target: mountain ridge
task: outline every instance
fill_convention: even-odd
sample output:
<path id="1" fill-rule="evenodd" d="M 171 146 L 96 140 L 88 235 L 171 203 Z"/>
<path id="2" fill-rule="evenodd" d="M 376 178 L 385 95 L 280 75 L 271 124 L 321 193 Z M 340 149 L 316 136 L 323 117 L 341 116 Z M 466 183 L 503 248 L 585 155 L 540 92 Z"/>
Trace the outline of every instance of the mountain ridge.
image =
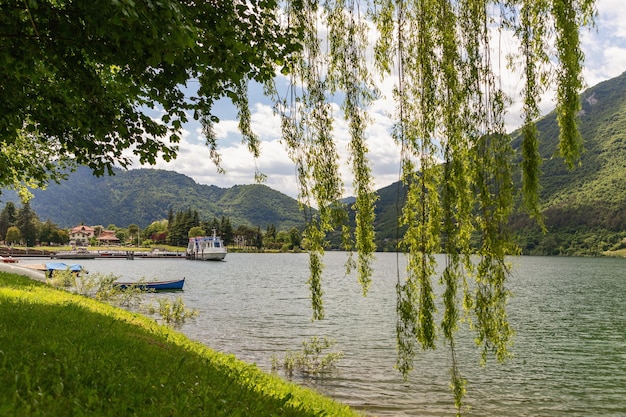
<path id="1" fill-rule="evenodd" d="M 50 184 L 46 190 L 32 189 L 31 207 L 43 221 L 49 219 L 60 227 L 67 228 L 80 223 L 105 226 L 112 224 L 123 227 L 134 223 L 143 228 L 155 221 L 168 218 L 169 211 L 197 210 L 201 219 L 209 221 L 215 218 L 227 217 L 235 227 L 242 225 L 265 228 L 272 223 L 278 230 L 288 230 L 294 227 L 301 229 L 304 223 L 304 218 L 295 199 L 262 184 L 240 185 L 225 189 L 214 185 L 197 184 L 192 178 L 178 172 L 151 168 L 143 168 L 128 170 L 116 169 L 114 176 L 95 177 L 87 167 L 79 167 L 76 171 L 69 174 L 67 180 Z M 20 201 L 16 192 L 4 189 L 0 195 L 0 202 L 12 201 L 16 203 Z M 246 204 L 240 203 L 247 200 Z"/>

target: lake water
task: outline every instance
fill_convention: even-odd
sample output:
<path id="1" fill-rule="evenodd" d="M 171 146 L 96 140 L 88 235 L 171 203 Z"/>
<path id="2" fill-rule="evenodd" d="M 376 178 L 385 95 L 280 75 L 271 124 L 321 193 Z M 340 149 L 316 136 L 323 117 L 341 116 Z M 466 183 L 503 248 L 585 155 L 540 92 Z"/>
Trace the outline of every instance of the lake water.
<path id="1" fill-rule="evenodd" d="M 454 415 L 453 399 L 449 387 L 449 352 L 446 348 L 420 353 L 415 362 L 415 368 L 407 382 L 394 368 L 396 358 L 395 335 L 395 288 L 399 270 L 403 273 L 403 257 L 388 253 L 376 254 L 372 287 L 364 298 L 354 276 L 345 276 L 343 270 L 346 254 L 333 252 L 326 255 L 324 281 L 326 320 L 313 323 L 308 292 L 308 254 L 228 254 L 225 262 L 204 262 L 173 259 L 99 260 L 78 261 L 91 272 L 113 273 L 125 279 L 171 279 L 185 276 L 187 280 L 182 295 L 186 306 L 199 310 L 199 317 L 181 327 L 182 332 L 216 350 L 235 354 L 239 358 L 270 371 L 272 354 L 282 358 L 287 350 L 299 351 L 303 340 L 315 335 L 332 337 L 345 355 L 338 363 L 337 373 L 322 379 L 294 379 L 367 414 L 383 416 L 427 416 Z M 479 366 L 479 354 L 466 331 L 459 336 L 461 371 L 469 382 L 464 416 L 626 416 L 626 259 L 522 257 L 513 260 L 514 268 L 509 284 L 514 295 L 509 304 L 510 320 L 516 331 L 513 358 L 503 365 L 490 359 L 486 367 Z"/>

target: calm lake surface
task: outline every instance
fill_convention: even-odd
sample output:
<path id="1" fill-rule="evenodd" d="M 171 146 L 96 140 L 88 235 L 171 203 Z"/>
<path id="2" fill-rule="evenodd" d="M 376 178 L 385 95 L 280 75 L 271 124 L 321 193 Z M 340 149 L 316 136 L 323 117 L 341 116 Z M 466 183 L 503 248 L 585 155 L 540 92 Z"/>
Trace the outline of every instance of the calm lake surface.
<path id="1" fill-rule="evenodd" d="M 395 286 L 404 269 L 404 258 L 388 253 L 377 253 L 372 287 L 364 298 L 355 277 L 344 275 L 345 253 L 331 252 L 326 255 L 324 281 L 326 320 L 313 323 L 308 292 L 308 254 L 228 254 L 224 262 L 207 262 L 172 259 L 99 260 L 67 261 L 81 263 L 92 273 L 112 273 L 126 280 L 143 278 L 163 280 L 186 277 L 185 290 L 181 294 L 187 307 L 197 309 L 201 315 L 179 328 L 182 332 L 214 349 L 233 354 L 270 372 L 272 354 L 282 358 L 287 350 L 299 351 L 303 340 L 315 335 L 331 337 L 337 341 L 336 349 L 344 352 L 336 373 L 322 379 L 295 378 L 295 382 L 310 386 L 372 416 L 431 416 L 454 415 L 453 397 L 448 387 L 450 354 L 445 345 L 436 351 L 421 352 L 415 361 L 415 368 L 407 382 L 394 368 L 396 360 L 395 333 Z M 509 285 L 514 294 L 509 305 L 510 320 L 516 331 L 513 358 L 503 365 L 490 358 L 486 367 L 479 366 L 479 352 L 474 348 L 471 334 L 464 330 L 459 337 L 461 369 L 469 384 L 464 416 L 626 416 L 626 259 L 522 257 L 513 259 L 514 269 Z"/>

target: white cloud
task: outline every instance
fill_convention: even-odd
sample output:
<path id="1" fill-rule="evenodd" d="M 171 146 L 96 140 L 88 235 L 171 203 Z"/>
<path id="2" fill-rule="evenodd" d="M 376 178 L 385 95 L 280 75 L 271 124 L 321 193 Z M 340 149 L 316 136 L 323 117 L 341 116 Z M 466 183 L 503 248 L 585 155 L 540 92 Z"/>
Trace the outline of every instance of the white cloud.
<path id="1" fill-rule="evenodd" d="M 597 0 L 597 6 L 598 14 L 596 20 L 596 26 L 582 31 L 581 42 L 585 57 L 584 77 L 588 87 L 594 86 L 600 82 L 617 76 L 626 71 L 626 24 L 626 3 L 622 0 Z"/>

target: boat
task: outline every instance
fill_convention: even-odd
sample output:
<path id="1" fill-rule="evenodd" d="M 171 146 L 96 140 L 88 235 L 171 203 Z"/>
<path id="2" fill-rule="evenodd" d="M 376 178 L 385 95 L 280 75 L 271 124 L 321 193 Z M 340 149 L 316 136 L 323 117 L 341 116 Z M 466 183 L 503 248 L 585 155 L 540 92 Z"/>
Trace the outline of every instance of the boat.
<path id="1" fill-rule="evenodd" d="M 150 252 L 138 252 L 134 254 L 137 259 L 151 259 L 182 258 L 184 254 L 182 251 L 172 251 L 162 250 L 157 248 L 153 248 Z"/>
<path id="2" fill-rule="evenodd" d="M 227 249 L 220 237 L 216 236 L 216 232 L 214 228 L 212 236 L 201 236 L 189 238 L 189 241 L 186 254 L 186 259 L 199 260 L 213 260 L 220 261 L 224 259 L 227 253 Z"/>
<path id="3" fill-rule="evenodd" d="M 0 256 L 0 261 L 4 263 L 18 263 L 19 261 L 19 260 L 14 258 L 11 256 L 10 256 L 7 258 Z"/>
<path id="4" fill-rule="evenodd" d="M 53 259 L 95 259 L 96 255 L 88 250 L 84 248 L 79 248 L 75 250 L 57 252 L 49 256 Z"/>
<path id="5" fill-rule="evenodd" d="M 81 265 L 77 264 L 70 264 L 70 265 L 60 262 L 46 262 L 45 265 L 45 271 L 48 278 L 51 278 L 55 271 L 69 271 L 75 274 L 78 274 L 82 272 L 88 273 Z"/>
<path id="6" fill-rule="evenodd" d="M 114 282 L 113 285 L 119 289 L 138 288 L 142 290 L 166 291 L 178 290 L 182 290 L 185 282 L 185 278 L 181 278 L 183 279 L 165 281 L 137 282 Z"/>

